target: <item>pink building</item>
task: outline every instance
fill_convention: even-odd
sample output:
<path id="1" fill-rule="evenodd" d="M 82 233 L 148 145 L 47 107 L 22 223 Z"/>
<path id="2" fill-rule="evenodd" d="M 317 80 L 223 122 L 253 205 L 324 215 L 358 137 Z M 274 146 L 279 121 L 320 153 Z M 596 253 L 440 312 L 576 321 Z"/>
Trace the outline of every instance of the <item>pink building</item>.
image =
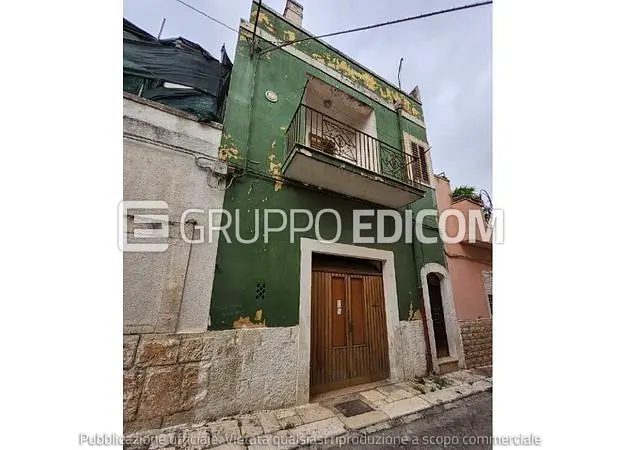
<path id="1" fill-rule="evenodd" d="M 455 243 L 444 242 L 444 249 L 448 268 L 452 282 L 453 295 L 457 318 L 459 323 L 465 356 L 465 363 L 468 368 L 492 365 L 492 240 L 476 229 L 476 238 L 471 240 L 468 232 L 471 220 L 470 210 L 475 213 L 482 211 L 482 204 L 468 198 L 452 198 L 450 182 L 446 177 L 435 175 L 438 215 L 448 209 L 459 210 L 464 214 L 466 231 L 464 237 Z M 445 229 L 447 237 L 456 237 L 459 233 L 458 218 L 451 214 L 446 221 Z"/>

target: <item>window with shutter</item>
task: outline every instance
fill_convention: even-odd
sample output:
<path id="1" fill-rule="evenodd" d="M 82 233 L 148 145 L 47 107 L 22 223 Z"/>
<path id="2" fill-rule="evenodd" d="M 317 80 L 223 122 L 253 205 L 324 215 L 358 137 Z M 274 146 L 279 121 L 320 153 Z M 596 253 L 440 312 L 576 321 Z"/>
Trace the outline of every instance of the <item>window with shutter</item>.
<path id="1" fill-rule="evenodd" d="M 429 179 L 428 163 L 427 165 L 426 153 L 424 147 L 412 141 L 411 144 L 411 154 L 413 157 L 412 167 L 410 171 L 410 176 L 416 181 L 422 181 L 429 184 L 430 177 Z"/>
<path id="2" fill-rule="evenodd" d="M 421 179 L 421 170 L 419 162 L 419 155 L 418 146 L 415 142 L 411 142 L 411 154 L 413 158 L 411 166 L 411 173 L 413 180 L 417 180 Z"/>
<path id="3" fill-rule="evenodd" d="M 420 163 L 421 167 L 422 179 L 425 183 L 429 183 L 430 179 L 429 178 L 429 174 L 426 155 L 426 151 L 423 147 L 419 146 L 418 145 L 418 149 L 420 156 Z"/>

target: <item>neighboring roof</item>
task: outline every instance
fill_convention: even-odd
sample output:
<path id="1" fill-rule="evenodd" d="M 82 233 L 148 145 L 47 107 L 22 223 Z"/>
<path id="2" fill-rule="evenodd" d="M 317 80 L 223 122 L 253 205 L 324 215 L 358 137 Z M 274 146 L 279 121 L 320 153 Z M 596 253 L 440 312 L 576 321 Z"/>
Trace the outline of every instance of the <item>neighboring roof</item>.
<path id="1" fill-rule="evenodd" d="M 123 37 L 128 39 L 149 41 L 156 42 L 157 38 L 151 35 L 147 32 L 138 27 L 129 21 L 123 18 Z"/>
<path id="2" fill-rule="evenodd" d="M 470 197 L 466 196 L 460 196 L 456 197 L 452 197 L 452 203 L 454 204 L 463 201 L 469 201 L 469 202 L 478 206 L 483 207 L 484 205 L 481 201 L 477 201 Z"/>

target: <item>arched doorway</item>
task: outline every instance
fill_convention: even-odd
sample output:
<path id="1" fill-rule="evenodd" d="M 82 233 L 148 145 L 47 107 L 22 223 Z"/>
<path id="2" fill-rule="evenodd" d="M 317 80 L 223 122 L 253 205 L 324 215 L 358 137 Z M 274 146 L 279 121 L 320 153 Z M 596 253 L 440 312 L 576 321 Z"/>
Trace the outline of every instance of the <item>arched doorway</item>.
<path id="1" fill-rule="evenodd" d="M 430 312 L 433 324 L 433 328 L 437 357 L 441 358 L 449 356 L 449 348 L 445 320 L 441 290 L 441 278 L 435 273 L 429 273 L 427 276 L 427 280 L 429 292 L 430 308 Z"/>
<path id="2" fill-rule="evenodd" d="M 433 371 L 440 374 L 442 365 L 449 367 L 457 363 L 458 367 L 464 367 L 463 347 L 454 303 L 450 276 L 445 267 L 437 263 L 427 263 L 422 267 L 420 275 L 422 286 L 426 326 Z"/>

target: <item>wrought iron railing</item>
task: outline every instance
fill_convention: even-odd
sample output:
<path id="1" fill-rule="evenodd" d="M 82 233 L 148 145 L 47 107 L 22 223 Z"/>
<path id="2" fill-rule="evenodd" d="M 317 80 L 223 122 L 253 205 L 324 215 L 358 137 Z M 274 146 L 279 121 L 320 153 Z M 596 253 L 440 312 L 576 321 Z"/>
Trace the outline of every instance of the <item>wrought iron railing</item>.
<path id="1" fill-rule="evenodd" d="M 417 175 L 420 171 L 420 162 L 418 158 L 381 141 L 376 138 L 334 118 L 320 112 L 304 104 L 300 104 L 295 113 L 287 130 L 287 155 L 297 145 L 305 146 L 351 163 L 369 171 L 409 184 L 422 182 Z"/>

